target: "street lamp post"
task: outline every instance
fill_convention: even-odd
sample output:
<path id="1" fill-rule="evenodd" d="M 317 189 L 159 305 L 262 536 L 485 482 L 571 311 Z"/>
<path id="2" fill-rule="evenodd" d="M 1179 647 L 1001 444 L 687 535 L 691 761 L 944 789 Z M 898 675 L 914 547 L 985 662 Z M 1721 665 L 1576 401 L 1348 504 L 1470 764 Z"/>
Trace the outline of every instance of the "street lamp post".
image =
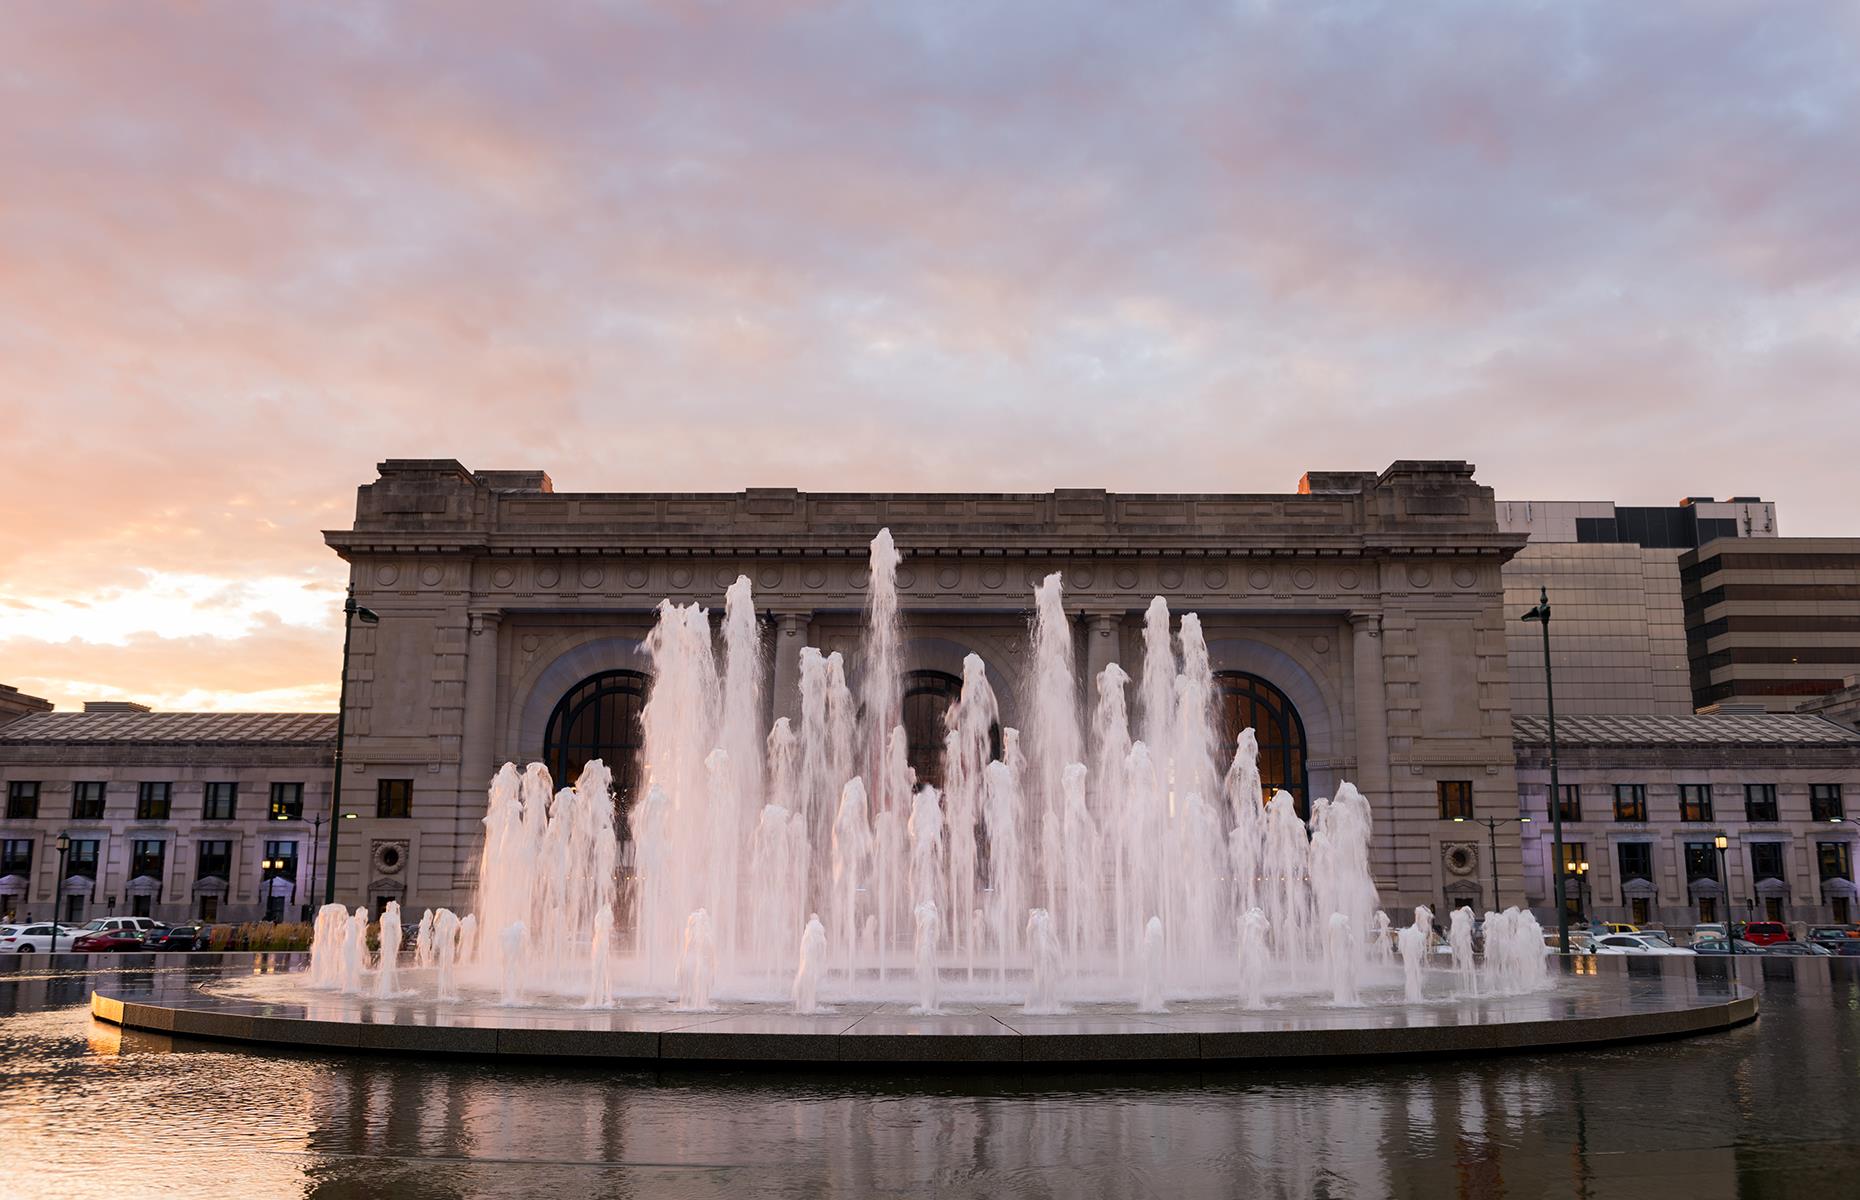
<path id="1" fill-rule="evenodd" d="M 1586 878 L 1590 868 L 1590 864 L 1584 860 L 1571 864 L 1566 864 L 1566 867 L 1573 867 L 1576 874 L 1578 885 L 1578 907 L 1584 919 L 1592 925 L 1593 917 L 1588 910 L 1588 895 Z"/>
<path id="2" fill-rule="evenodd" d="M 1500 905 L 1498 867 L 1496 855 L 1496 827 L 1513 823 L 1524 824 L 1531 823 L 1531 818 L 1525 815 L 1513 818 L 1483 817 L 1470 818 L 1476 823 L 1484 825 L 1488 829 L 1489 839 L 1489 854 L 1493 887 L 1493 906 L 1495 910 Z M 1469 818 L 1455 816 L 1454 823 L 1464 823 Z"/>
<path id="3" fill-rule="evenodd" d="M 316 812 L 313 816 L 313 835 L 309 850 L 309 862 L 305 877 L 309 882 L 310 893 L 314 899 L 314 889 L 316 877 L 316 853 L 320 837 L 321 814 Z M 302 903 L 300 907 L 300 919 L 309 921 L 309 903 Z"/>
<path id="4" fill-rule="evenodd" d="M 66 858 L 71 840 L 67 833 L 61 832 L 53 842 L 60 858 L 54 888 L 52 921 L 54 927 L 53 942 L 56 943 L 56 928 L 61 919 L 61 904 L 66 873 Z"/>
<path id="5" fill-rule="evenodd" d="M 1719 833 L 1713 840 L 1719 858 L 1721 888 L 1726 910 L 1725 934 L 1729 947 L 1730 954 L 1734 956 L 1738 953 L 1735 934 L 1735 923 L 1732 917 L 1733 909 L 1729 887 L 1727 859 L 1728 837 Z"/>
<path id="6" fill-rule="evenodd" d="M 324 904 L 333 903 L 336 875 L 340 804 L 349 676 L 348 669 L 352 630 L 356 619 L 370 625 L 378 623 L 379 617 L 375 612 L 355 602 L 352 582 L 348 588 L 344 604 L 344 635 L 341 665 L 338 721 L 333 762 L 333 776 L 331 792 L 331 841 L 326 864 Z"/>
<path id="7" fill-rule="evenodd" d="M 1564 895 L 1564 861 L 1553 686 L 1549 634 L 1551 610 L 1547 597 L 1547 587 L 1540 587 L 1540 602 L 1519 619 L 1541 622 L 1545 677 L 1550 781 L 1550 811 L 1553 830 L 1553 856 L 1554 888 L 1561 953 L 1569 954 L 1569 928 L 1567 908 Z"/>

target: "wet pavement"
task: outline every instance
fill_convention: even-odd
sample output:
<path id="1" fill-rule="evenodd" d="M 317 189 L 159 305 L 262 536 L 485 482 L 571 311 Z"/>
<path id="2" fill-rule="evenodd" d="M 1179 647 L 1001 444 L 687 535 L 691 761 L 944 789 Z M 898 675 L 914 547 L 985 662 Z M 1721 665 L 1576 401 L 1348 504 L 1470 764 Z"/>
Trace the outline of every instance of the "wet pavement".
<path id="1" fill-rule="evenodd" d="M 191 955 L 92 974 L 78 958 L 0 964 L 0 1196 L 277 1196 L 905 1196 L 1760 1197 L 1860 1195 L 1860 960 L 1793 959 L 1743 963 L 1742 983 L 1759 991 L 1762 1019 L 1722 1034 L 1624 1047 L 1462 1060 L 1135 1073 L 972 1073 L 917 1079 L 813 1071 L 628 1070 L 606 1066 L 427 1060 L 248 1050 L 118 1030 L 89 1016 L 92 986 L 148 987 Z M 1698 960 L 1701 981 L 1724 981 L 1724 960 Z"/>

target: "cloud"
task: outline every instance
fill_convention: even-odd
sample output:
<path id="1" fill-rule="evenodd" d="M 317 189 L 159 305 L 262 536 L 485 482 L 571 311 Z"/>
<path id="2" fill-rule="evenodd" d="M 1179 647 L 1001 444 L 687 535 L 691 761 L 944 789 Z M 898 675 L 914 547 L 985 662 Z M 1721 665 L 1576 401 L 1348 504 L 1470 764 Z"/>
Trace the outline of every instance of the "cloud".
<path id="1" fill-rule="evenodd" d="M 1743 4 L 1405 5 L 1357 1 L 1313 4 L 563 5 L 198 5 L 178 10 L 48 4 L 10 14 L 0 62 L 0 421 L 7 431 L 0 513 L 0 597 L 51 648 L 118 640 L 112 663 L 165 652 L 98 612 L 163 611 L 158 579 L 198 579 L 199 614 L 169 614 L 159 632 L 193 637 L 254 581 L 290 579 L 327 604 L 345 570 L 321 545 L 381 457 L 454 455 L 474 466 L 543 466 L 566 488 L 1042 489 L 1287 490 L 1307 466 L 1375 468 L 1398 456 L 1468 457 L 1503 495 L 1664 502 L 1692 493 L 1764 494 L 1792 533 L 1850 533 L 1841 448 L 1860 439 L 1846 387 L 1860 339 L 1860 18 L 1840 7 L 1789 12 Z M 216 657 L 186 668 L 205 695 L 234 677 Z M 32 661 L 61 697 L 80 686 L 40 649 Z M 328 681 L 328 662 L 301 655 L 298 685 Z"/>

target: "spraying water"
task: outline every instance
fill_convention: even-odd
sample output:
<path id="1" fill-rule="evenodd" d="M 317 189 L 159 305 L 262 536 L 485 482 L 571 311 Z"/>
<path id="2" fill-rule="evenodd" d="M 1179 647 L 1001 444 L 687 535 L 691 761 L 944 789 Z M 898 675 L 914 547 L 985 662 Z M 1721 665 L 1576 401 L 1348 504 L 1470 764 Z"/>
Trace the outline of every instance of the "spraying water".
<path id="1" fill-rule="evenodd" d="M 376 987 L 377 998 L 392 999 L 398 995 L 397 982 L 398 960 L 402 937 L 401 933 L 400 904 L 390 899 L 386 904 L 380 921 Z"/>
<path id="2" fill-rule="evenodd" d="M 915 930 L 915 971 L 918 989 L 917 1003 L 910 1011 L 915 1015 L 934 1015 L 940 1012 L 939 1003 L 940 984 L 937 954 L 941 924 L 935 903 L 926 899 L 914 908 Z"/>
<path id="3" fill-rule="evenodd" d="M 1154 598 L 1144 612 L 1140 679 L 1111 662 L 1090 683 L 1090 721 L 1083 722 L 1074 625 L 1057 571 L 1031 589 L 1030 659 L 1020 699 L 1028 737 L 1005 725 L 984 658 L 969 653 L 940 732 L 916 709 L 907 729 L 900 685 L 907 662 L 896 573 L 903 556 L 886 530 L 872 539 L 864 629 L 857 647 L 798 649 L 798 696 L 770 697 L 751 581 L 739 575 L 724 593 L 720 627 L 702 605 L 662 603 L 642 647 L 653 677 L 640 725 L 640 793 L 626 797 L 631 845 L 623 855 L 610 770 L 595 759 L 566 787 L 539 764 L 502 766 L 489 785 L 474 910 L 447 936 L 438 913 L 422 921 L 415 962 L 431 966 L 450 945 L 459 983 L 519 997 L 555 995 L 597 1005 L 622 997 L 673 997 L 684 1008 L 789 996 L 799 1011 L 814 1011 L 829 967 L 852 997 L 943 1005 L 944 989 L 977 1002 L 1025 998 L 1038 1007 L 1137 997 L 1146 1005 L 1233 995 L 1237 963 L 1240 1003 L 1255 1008 L 1271 993 L 1323 995 L 1340 1004 L 1395 991 L 1394 940 L 1370 870 L 1371 803 L 1347 783 L 1310 802 L 1308 821 L 1289 792 L 1265 793 L 1253 731 L 1221 736 L 1213 656 L 1199 618 Z M 311 956 L 311 985 L 360 991 L 359 951 L 367 922 L 332 906 L 319 913 Z M 1542 963 L 1525 951 L 1531 925 L 1501 912 L 1489 922 L 1485 987 L 1510 990 L 1543 986 Z M 1475 987 L 1470 913 L 1454 958 L 1462 992 Z M 912 767 L 928 755 L 940 786 L 921 786 Z M 771 704 L 800 714 L 764 725 Z"/>
<path id="4" fill-rule="evenodd" d="M 801 1015 L 811 1015 L 826 1011 L 820 1004 L 819 985 L 826 966 L 827 934 L 817 914 L 811 914 L 801 938 L 798 965 L 791 992 L 794 1013 Z"/>

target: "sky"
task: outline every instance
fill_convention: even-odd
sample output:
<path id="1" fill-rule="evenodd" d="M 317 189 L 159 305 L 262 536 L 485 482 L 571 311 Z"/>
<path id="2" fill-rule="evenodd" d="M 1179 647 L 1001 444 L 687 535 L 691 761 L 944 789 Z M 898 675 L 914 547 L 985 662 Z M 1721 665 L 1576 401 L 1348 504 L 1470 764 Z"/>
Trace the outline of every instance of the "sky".
<path id="1" fill-rule="evenodd" d="M 1402 457 L 1469 459 L 1501 498 L 1673 503 L 1686 494 L 1774 499 L 1785 535 L 1860 534 L 1853 484 L 1860 437 L 1860 6 L 1834 3 L 1086 3 L 713 3 L 95 4 L 26 0 L 0 13 L 0 680 L 69 708 L 95 698 L 232 710 L 334 709 L 345 567 L 323 544 L 384 457 L 456 457 L 474 469 L 546 469 L 561 491 L 652 489 L 1290 491 L 1306 469 L 1374 470 Z"/>

